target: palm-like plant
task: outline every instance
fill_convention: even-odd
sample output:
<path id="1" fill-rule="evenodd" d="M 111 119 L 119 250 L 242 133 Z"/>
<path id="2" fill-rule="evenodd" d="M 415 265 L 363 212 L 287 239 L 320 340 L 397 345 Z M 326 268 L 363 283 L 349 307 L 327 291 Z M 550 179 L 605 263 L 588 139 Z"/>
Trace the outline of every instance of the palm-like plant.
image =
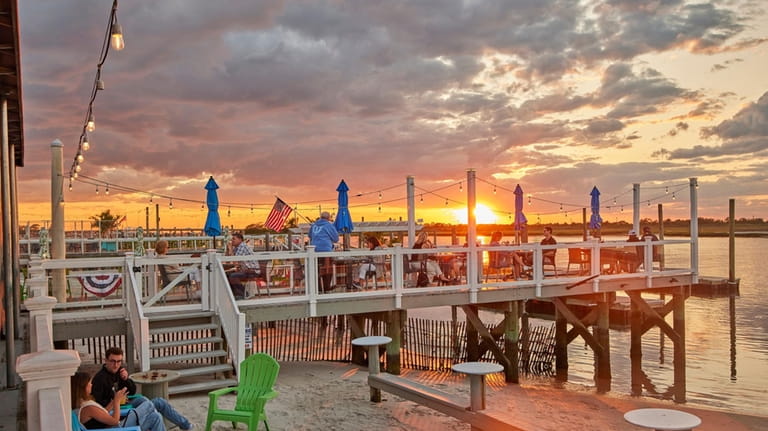
<path id="1" fill-rule="evenodd" d="M 118 226 L 125 218 L 125 216 L 111 214 L 110 210 L 108 209 L 98 214 L 89 218 L 92 220 L 91 227 L 95 227 L 99 229 L 100 236 L 104 237 L 118 227 Z"/>

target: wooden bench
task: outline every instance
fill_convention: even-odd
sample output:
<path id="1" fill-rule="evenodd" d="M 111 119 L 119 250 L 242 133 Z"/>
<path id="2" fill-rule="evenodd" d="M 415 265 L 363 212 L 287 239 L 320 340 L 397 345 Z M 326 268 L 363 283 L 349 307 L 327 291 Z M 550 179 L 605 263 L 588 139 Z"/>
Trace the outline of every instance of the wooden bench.
<path id="1" fill-rule="evenodd" d="M 496 417 L 489 410 L 477 411 L 471 411 L 468 402 L 460 397 L 423 385 L 417 382 L 387 373 L 369 374 L 368 381 L 369 386 L 398 396 L 425 406 L 470 424 L 473 430 L 498 431 L 524 431 L 524 430 L 509 424 Z"/>

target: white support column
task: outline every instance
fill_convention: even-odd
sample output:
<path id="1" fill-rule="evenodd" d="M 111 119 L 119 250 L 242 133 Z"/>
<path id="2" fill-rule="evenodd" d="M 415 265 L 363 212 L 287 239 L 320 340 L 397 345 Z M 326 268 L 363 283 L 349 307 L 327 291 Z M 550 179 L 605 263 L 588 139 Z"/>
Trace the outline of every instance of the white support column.
<path id="1" fill-rule="evenodd" d="M 639 235 L 640 231 L 640 183 L 634 183 L 633 186 L 633 228 Z"/>
<path id="2" fill-rule="evenodd" d="M 698 240 L 699 236 L 698 221 L 698 200 L 697 193 L 698 185 L 696 176 L 689 179 L 690 199 L 690 224 L 691 254 L 691 267 L 693 271 L 692 283 L 698 283 L 699 269 L 699 259 Z"/>
<path id="3" fill-rule="evenodd" d="M 414 193 L 415 189 L 414 176 L 407 176 L 407 215 L 408 219 L 407 223 L 408 229 L 408 238 L 407 247 L 410 249 L 415 241 L 415 197 Z M 403 244 L 404 247 L 407 244 Z"/>
<path id="4" fill-rule="evenodd" d="M 467 226 L 468 246 L 469 251 L 467 259 L 467 277 L 470 288 L 470 303 L 477 303 L 477 294 L 479 279 L 479 269 L 482 264 L 482 258 L 478 256 L 476 238 L 477 238 L 476 219 L 476 174 L 475 170 L 471 168 L 467 170 L 467 218 L 468 222 Z"/>
<path id="5" fill-rule="evenodd" d="M 318 276 L 319 275 L 318 268 L 317 256 L 315 252 L 315 246 L 310 245 L 306 247 L 307 252 L 306 271 L 305 284 L 306 282 L 306 290 L 309 300 L 309 308 L 310 316 L 315 317 L 317 316 L 317 302 L 319 285 Z"/>
<path id="6" fill-rule="evenodd" d="M 63 145 L 60 140 L 56 139 L 50 144 L 51 154 L 51 227 L 50 232 L 51 246 L 50 250 L 52 259 L 66 259 L 66 252 L 64 226 L 63 176 Z M 66 271 L 63 269 L 55 269 L 51 271 L 52 279 L 52 288 L 53 296 L 61 303 L 66 302 Z"/>
<path id="7" fill-rule="evenodd" d="M 71 403 L 70 386 L 70 378 L 77 370 L 81 362 L 77 350 L 50 350 L 20 355 L 16 361 L 16 370 L 25 383 L 26 391 L 25 395 L 27 419 L 27 431 L 47 431 L 52 428 L 43 428 L 43 423 L 59 423 L 62 430 L 71 431 L 70 408 Z M 57 391 L 60 397 L 56 395 Z"/>

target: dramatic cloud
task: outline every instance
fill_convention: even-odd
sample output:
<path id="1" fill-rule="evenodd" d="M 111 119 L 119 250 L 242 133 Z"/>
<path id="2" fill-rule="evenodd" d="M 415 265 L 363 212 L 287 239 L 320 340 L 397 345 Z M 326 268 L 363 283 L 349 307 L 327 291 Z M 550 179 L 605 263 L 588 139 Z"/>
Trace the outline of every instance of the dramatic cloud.
<path id="1" fill-rule="evenodd" d="M 216 176 L 235 202 L 268 201 L 277 193 L 296 203 L 327 199 L 342 176 L 357 193 L 402 183 L 406 175 L 415 175 L 424 187 L 460 180 L 469 166 L 505 181 L 525 182 L 556 195 L 599 183 L 625 185 L 640 181 L 673 181 L 698 175 L 691 163 L 718 156 L 718 172 L 708 165 L 711 180 L 728 173 L 727 158 L 749 152 L 762 159 L 766 154 L 766 96 L 735 114 L 734 104 L 749 102 L 767 90 L 731 77 L 766 68 L 765 56 L 755 55 L 768 39 L 765 28 L 766 12 L 747 0 L 719 3 L 668 0 L 649 2 L 614 0 L 591 2 L 564 0 L 475 1 L 443 0 L 367 2 L 314 0 L 301 2 L 232 0 L 225 5 L 202 0 L 180 2 L 139 0 L 121 3 L 118 16 L 126 35 L 126 50 L 110 52 L 101 72 L 107 89 L 98 93 L 94 108 L 97 124 L 83 166 L 83 175 L 144 190 L 193 193 L 209 174 Z M 86 0 L 20 1 L 26 144 L 25 168 L 18 173 L 24 202 L 46 201 L 39 179 L 50 174 L 48 143 L 58 137 L 65 143 L 66 169 L 73 159 L 81 132 L 109 8 Z M 92 192 L 76 186 L 70 201 L 93 199 Z M 676 59 L 682 56 L 700 61 L 695 69 Z M 638 158 L 661 160 L 657 163 L 635 164 Z M 687 79 L 711 73 L 711 81 Z"/>

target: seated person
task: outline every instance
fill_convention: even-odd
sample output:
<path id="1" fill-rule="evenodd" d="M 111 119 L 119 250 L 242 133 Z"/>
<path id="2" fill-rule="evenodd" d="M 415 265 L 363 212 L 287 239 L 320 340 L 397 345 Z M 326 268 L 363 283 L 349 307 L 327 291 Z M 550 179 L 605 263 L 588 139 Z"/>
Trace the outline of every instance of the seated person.
<path id="1" fill-rule="evenodd" d="M 260 274 L 260 268 L 258 262 L 254 260 L 248 260 L 244 261 L 236 262 L 233 271 L 227 274 L 232 292 L 236 299 L 241 299 L 245 297 L 245 288 L 243 284 L 243 279 L 254 278 Z M 231 256 L 240 256 L 253 255 L 252 250 L 245 244 L 242 233 L 236 232 L 232 234 L 231 242 L 228 246 L 226 255 Z"/>
<path id="2" fill-rule="evenodd" d="M 91 382 L 91 394 L 96 403 L 109 410 L 114 404 L 115 394 L 125 389 L 124 393 L 128 395 L 136 395 L 136 385 L 129 377 L 127 370 L 122 366 L 123 358 L 123 351 L 118 347 L 109 347 L 105 353 L 106 362 L 93 378 Z M 144 411 L 156 411 L 163 417 L 177 426 L 182 430 L 191 430 L 194 426 L 182 415 L 174 409 L 166 399 L 160 397 L 149 400 L 145 397 L 139 396 L 129 401 L 134 408 Z M 139 418 L 143 431 L 150 429 L 154 430 L 157 428 L 146 426 Z M 152 409 L 148 406 L 141 407 L 145 404 L 152 405 Z"/>
<path id="3" fill-rule="evenodd" d="M 125 403 L 128 391 L 125 387 L 114 392 L 114 396 L 105 407 L 96 402 L 91 394 L 92 382 L 91 376 L 84 372 L 77 372 L 70 378 L 71 388 L 71 408 L 75 410 L 79 422 L 88 429 L 98 429 L 140 425 L 142 430 L 162 431 L 166 430 L 161 414 L 154 409 L 152 403 L 144 402 L 138 408 L 133 409 L 121 421 L 121 412 L 120 405 Z"/>
<path id="4" fill-rule="evenodd" d="M 430 280 L 444 282 L 446 283 L 451 281 L 445 277 L 437 261 L 430 257 L 430 255 L 420 254 L 415 254 L 411 256 L 410 265 L 412 270 L 419 271 L 423 263 L 425 265 L 427 274 Z M 421 231 L 417 237 L 417 239 L 412 248 L 415 249 L 419 249 L 434 248 L 434 246 L 428 238 L 426 231 Z"/>
<path id="5" fill-rule="evenodd" d="M 371 258 L 371 261 L 360 265 L 359 272 L 358 281 L 353 283 L 353 287 L 357 289 L 362 289 L 362 285 L 365 281 L 366 274 L 369 272 L 375 273 L 377 269 L 377 265 L 384 268 L 384 256 L 376 256 Z M 383 248 L 378 238 L 372 236 L 366 237 L 366 242 L 369 246 L 369 250 L 382 250 Z"/>
<path id="6" fill-rule="evenodd" d="M 523 258 L 516 251 L 489 252 L 490 264 L 492 267 L 499 268 L 505 267 L 511 264 L 515 280 L 520 280 L 522 270 L 524 266 Z M 494 231 L 491 236 L 489 246 L 500 246 L 503 235 L 501 231 Z"/>
<path id="7" fill-rule="evenodd" d="M 547 225 L 544 229 L 544 237 L 539 244 L 544 245 L 554 245 L 558 243 L 552 235 L 552 227 Z M 543 250 L 543 262 L 548 263 L 555 264 L 556 249 L 551 249 L 547 250 Z"/>

